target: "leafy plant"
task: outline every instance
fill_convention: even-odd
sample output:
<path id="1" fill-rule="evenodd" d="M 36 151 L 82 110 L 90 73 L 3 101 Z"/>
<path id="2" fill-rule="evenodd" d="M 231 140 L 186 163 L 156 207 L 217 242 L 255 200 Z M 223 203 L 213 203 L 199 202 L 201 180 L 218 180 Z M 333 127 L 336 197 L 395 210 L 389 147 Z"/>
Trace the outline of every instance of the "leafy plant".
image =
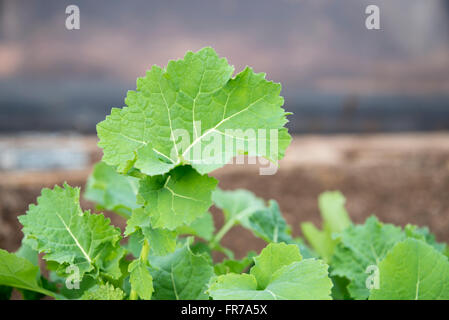
<path id="1" fill-rule="evenodd" d="M 31 205 L 26 214 L 19 217 L 24 235 L 21 249 L 13 254 L 0 249 L 0 298 L 10 299 L 12 287 L 18 289 L 26 300 L 48 296 L 58 299 L 132 299 L 415 299 L 449 299 L 449 266 L 446 244 L 437 243 L 428 229 L 408 225 L 404 229 L 380 222 L 373 216 L 362 225 L 353 225 L 344 206 L 345 198 L 339 192 L 326 192 L 319 197 L 319 205 L 323 221 L 323 231 L 309 223 L 302 224 L 302 231 L 309 245 L 301 238 L 294 237 L 275 200 L 266 202 L 247 190 L 222 190 L 217 187 L 217 180 L 208 174 L 240 155 L 263 157 L 276 164 L 283 156 L 291 138 L 284 126 L 287 122 L 279 85 L 265 80 L 265 74 L 255 73 L 248 67 L 232 78 L 234 69 L 211 48 L 205 48 L 195 53 L 188 52 L 183 59 L 169 62 L 165 69 L 154 65 L 144 77 L 137 80 L 137 90 L 128 92 L 123 109 L 113 108 L 110 115 L 96 126 L 104 158 L 95 166 L 86 186 L 84 197 L 97 204 L 97 209 L 112 211 L 126 219 L 125 231 L 115 227 L 101 214 L 83 210 L 80 205 L 80 189 L 65 185 L 43 190 L 36 203 Z M 268 244 L 260 253 L 248 252 L 246 257 L 236 258 L 231 250 L 222 245 L 222 238 L 236 225 L 243 226 Z M 214 220 L 209 210 L 213 204 L 224 212 L 224 223 L 220 230 L 215 230 Z M 49 276 L 43 277 L 38 265 L 38 253 L 42 253 Z M 224 260 L 213 262 L 217 252 L 225 256 Z M 370 279 L 365 271 L 372 267 L 376 270 Z"/>

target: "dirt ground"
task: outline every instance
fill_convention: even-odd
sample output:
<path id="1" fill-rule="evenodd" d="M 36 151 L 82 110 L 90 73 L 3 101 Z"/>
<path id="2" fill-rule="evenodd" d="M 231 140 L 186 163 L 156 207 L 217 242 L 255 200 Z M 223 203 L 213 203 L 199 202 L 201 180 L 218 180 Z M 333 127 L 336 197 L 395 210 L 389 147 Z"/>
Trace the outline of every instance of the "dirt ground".
<path id="1" fill-rule="evenodd" d="M 287 151 L 287 155 L 276 175 L 260 176 L 256 165 L 229 165 L 212 174 L 220 180 L 219 186 L 224 189 L 246 188 L 253 191 L 260 197 L 277 200 L 286 219 L 292 225 L 294 235 L 300 235 L 299 222 L 307 221 L 320 222 L 316 197 L 325 190 L 341 190 L 347 198 L 347 208 L 354 222 L 363 222 L 370 214 L 376 214 L 381 221 L 394 223 L 402 226 L 409 223 L 420 225 L 428 225 L 440 241 L 449 241 L 449 133 L 432 134 L 367 135 L 363 136 L 350 135 L 328 136 L 297 136 Z M 42 187 L 49 187 L 66 181 L 70 184 L 83 187 L 91 167 L 82 170 L 42 172 L 0 172 L 0 247 L 12 251 L 19 247 L 22 234 L 16 217 L 26 212 L 29 203 L 34 203 Z M 247 250 L 260 250 L 264 245 L 263 241 L 257 240 L 248 231 L 236 227 L 224 237 L 223 244 L 236 251 L 237 256 L 243 256 Z M 90 137 L 83 140 L 89 150 L 92 164 L 100 158 L 100 152 L 95 146 L 95 138 Z M 123 226 L 123 221 L 115 215 L 107 213 L 116 225 Z M 222 222 L 221 214 L 213 207 L 217 228 Z M 90 202 L 83 201 L 81 205 L 85 208 L 94 208 Z"/>

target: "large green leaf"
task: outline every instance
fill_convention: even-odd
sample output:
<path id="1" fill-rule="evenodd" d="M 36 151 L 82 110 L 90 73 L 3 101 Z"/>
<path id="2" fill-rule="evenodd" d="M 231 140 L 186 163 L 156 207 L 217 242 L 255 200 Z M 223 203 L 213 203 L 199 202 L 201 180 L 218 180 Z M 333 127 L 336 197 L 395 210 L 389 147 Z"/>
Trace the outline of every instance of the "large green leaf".
<path id="1" fill-rule="evenodd" d="M 350 280 L 348 290 L 351 296 L 356 299 L 366 299 L 369 295 L 369 290 L 366 285 L 366 281 L 369 276 L 366 269 L 370 266 L 375 266 L 384 258 L 387 253 L 396 243 L 407 238 L 401 228 L 390 224 L 383 224 L 378 221 L 376 217 L 372 216 L 366 220 L 364 225 L 351 226 L 343 231 L 340 236 L 341 242 L 336 246 L 334 254 L 332 258 L 332 267 L 331 274 L 336 276 L 345 277 Z"/>
<path id="2" fill-rule="evenodd" d="M 323 222 L 323 230 L 319 230 L 310 222 L 301 223 L 301 228 L 304 236 L 315 252 L 326 261 L 330 261 L 332 255 L 335 247 L 339 239 L 335 239 L 334 235 L 343 231 L 343 230 L 351 225 L 351 221 L 345 208 L 345 198 L 340 192 L 334 191 L 332 192 L 325 192 L 320 195 L 318 201 L 320 212 Z"/>
<path id="3" fill-rule="evenodd" d="M 138 189 L 138 179 L 134 177 L 118 174 L 114 168 L 102 162 L 98 162 L 94 167 L 93 171 L 88 180 L 84 197 L 89 200 L 95 202 L 101 208 L 115 212 L 126 217 L 130 216 L 133 209 L 138 208 L 136 197 Z"/>
<path id="4" fill-rule="evenodd" d="M 414 239 L 408 239 L 396 244 L 393 248 L 379 264 L 379 288 L 371 290 L 370 299 L 377 300 L 449 300 L 449 262 L 447 258 L 431 246 L 422 241 Z"/>
<path id="5" fill-rule="evenodd" d="M 128 92 L 125 102 L 127 106 L 121 109 L 113 108 L 110 115 L 96 126 L 100 140 L 99 145 L 104 150 L 103 161 L 110 165 L 116 166 L 120 172 L 125 172 L 132 166 L 149 175 L 160 175 L 168 172 L 179 164 L 189 164 L 202 173 L 206 173 L 224 165 L 234 156 L 241 153 L 265 157 L 273 161 L 282 158 L 291 139 L 283 125 L 287 122 L 286 114 L 282 108 L 283 98 L 279 96 L 281 85 L 265 80 L 265 74 L 256 74 L 249 67 L 231 79 L 234 69 L 223 58 L 219 58 L 212 48 L 205 48 L 195 53 L 188 52 L 183 59 L 169 62 L 165 70 L 155 65 L 147 72 L 146 76 L 137 80 L 137 90 Z M 245 129 L 262 130 L 270 130 L 254 137 L 247 134 Z M 248 146 L 248 141 L 257 142 L 254 148 Z"/>
<path id="6" fill-rule="evenodd" d="M 251 268 L 250 274 L 236 274 L 230 273 L 216 277 L 211 283 L 208 290 L 209 295 L 217 300 L 237 299 L 246 300 L 272 299 L 276 300 L 293 299 L 330 299 L 332 283 L 328 276 L 328 266 L 320 260 L 310 259 L 302 260 L 298 247 L 295 245 L 287 245 L 283 243 L 271 243 L 263 250 L 259 256 L 255 258 L 255 266 Z"/>
<path id="7" fill-rule="evenodd" d="M 180 226 L 189 225 L 198 218 L 205 214 L 212 204 L 211 195 L 217 184 L 217 180 L 206 175 L 201 175 L 190 166 L 181 166 L 174 169 L 168 174 L 161 176 L 147 177 L 141 180 L 139 191 L 140 202 L 144 202 L 146 213 L 150 216 L 151 224 L 154 228 L 164 228 L 173 230 Z"/>
<path id="8" fill-rule="evenodd" d="M 80 276 L 96 267 L 100 267 L 103 251 L 106 247 L 110 250 L 120 250 L 118 243 L 121 238 L 119 229 L 110 225 L 110 220 L 99 214 L 92 214 L 87 211 L 83 212 L 79 204 L 80 188 L 73 188 L 65 183 L 64 188 L 57 186 L 52 190 L 43 188 L 41 196 L 37 200 L 37 205 L 30 205 L 27 214 L 19 217 L 26 239 L 33 239 L 38 251 L 46 253 L 44 259 L 62 264 L 70 264 L 78 266 Z"/>
<path id="9" fill-rule="evenodd" d="M 28 290 L 41 293 L 45 295 L 55 296 L 53 292 L 45 289 L 38 284 L 38 280 L 40 273 L 39 268 L 24 258 L 19 257 L 12 253 L 8 253 L 7 251 L 0 249 L 0 285 L 10 287 Z"/>
<path id="10" fill-rule="evenodd" d="M 190 249 L 189 245 L 191 241 L 189 239 L 182 247 L 178 248 L 175 252 L 163 257 L 150 257 L 150 271 L 153 277 L 154 292 L 153 299 L 160 300 L 181 300 L 206 299 L 209 297 L 204 293 L 207 288 L 207 284 L 209 280 L 214 274 L 211 259 L 204 254 L 194 254 Z"/>

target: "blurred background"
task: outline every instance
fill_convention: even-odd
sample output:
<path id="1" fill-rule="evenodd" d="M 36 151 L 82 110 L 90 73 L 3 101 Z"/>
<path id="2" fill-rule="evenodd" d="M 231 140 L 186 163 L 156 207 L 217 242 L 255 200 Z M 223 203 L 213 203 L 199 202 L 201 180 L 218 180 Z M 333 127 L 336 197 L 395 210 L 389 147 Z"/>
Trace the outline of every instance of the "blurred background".
<path id="1" fill-rule="evenodd" d="M 449 241 L 449 33 L 449 0 L 343 0 L 220 0 L 124 1 L 0 0 L 0 248 L 16 249 L 21 236 L 16 216 L 25 212 L 29 202 L 34 202 L 42 187 L 66 181 L 83 187 L 93 163 L 101 159 L 101 151 L 96 147 L 95 124 L 104 119 L 112 107 L 121 107 L 127 90 L 135 90 L 135 80 L 154 64 L 165 66 L 168 60 L 181 58 L 187 50 L 196 51 L 205 46 L 212 46 L 239 71 L 249 64 L 258 72 L 266 72 L 268 79 L 282 83 L 286 110 L 292 112 L 288 126 L 295 138 L 276 176 L 258 176 L 256 168 L 229 166 L 216 172 L 222 188 L 246 187 L 263 197 L 277 199 L 295 232 L 299 234 L 298 222 L 306 220 L 319 221 L 316 197 L 325 190 L 341 189 L 347 197 L 349 211 L 355 221 L 360 222 L 373 213 L 385 221 L 403 225 L 407 222 L 430 226 L 440 240 Z M 65 29 L 66 7 L 72 3 L 80 7 L 80 30 Z M 365 8 L 371 4 L 379 5 L 381 30 L 367 30 Z"/>

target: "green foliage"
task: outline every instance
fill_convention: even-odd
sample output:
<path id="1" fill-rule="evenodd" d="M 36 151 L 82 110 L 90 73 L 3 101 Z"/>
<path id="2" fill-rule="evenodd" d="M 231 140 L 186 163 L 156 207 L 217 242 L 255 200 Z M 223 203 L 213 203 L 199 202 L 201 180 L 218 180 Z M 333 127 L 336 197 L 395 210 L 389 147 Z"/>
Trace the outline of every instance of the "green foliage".
<path id="1" fill-rule="evenodd" d="M 47 295 L 54 296 L 53 293 L 45 289 L 38 283 L 39 275 L 39 268 L 27 260 L 7 251 L 0 249 L 0 285 L 33 291 Z M 2 291 L 3 297 L 7 297 L 12 293 L 3 286 Z"/>
<path id="2" fill-rule="evenodd" d="M 230 273 L 242 273 L 247 270 L 250 266 L 252 266 L 254 262 L 253 259 L 256 255 L 256 253 L 252 251 L 250 251 L 247 256 L 242 259 L 238 260 L 232 259 L 226 259 L 221 262 L 214 265 L 214 271 L 216 275 L 220 275 Z"/>
<path id="3" fill-rule="evenodd" d="M 366 299 L 369 295 L 369 290 L 366 286 L 367 275 L 366 271 L 369 266 L 378 264 L 385 256 L 388 251 L 398 242 L 404 240 L 406 236 L 401 229 L 390 224 L 383 224 L 378 221 L 376 217 L 372 216 L 366 220 L 365 225 L 358 225 L 350 227 L 341 233 L 340 238 L 340 242 L 337 246 L 334 254 L 332 258 L 332 275 L 345 277 L 351 281 L 348 287 L 349 292 L 352 297 L 356 299 Z"/>
<path id="4" fill-rule="evenodd" d="M 89 290 L 84 293 L 81 298 L 83 300 L 123 300 L 125 296 L 124 292 L 120 289 L 115 287 L 108 283 L 107 282 L 106 284 L 97 286 L 92 289 Z"/>
<path id="5" fill-rule="evenodd" d="M 169 174 L 157 176 L 150 176 L 143 178 L 140 182 L 139 192 L 138 196 L 140 201 L 144 206 L 146 213 L 149 217 L 154 228 L 163 228 L 173 230 L 181 226 L 189 225 L 198 218 L 205 214 L 212 204 L 211 195 L 216 186 L 217 181 L 213 178 L 200 174 L 190 166 L 179 166 L 172 170 Z"/>
<path id="6" fill-rule="evenodd" d="M 24 235 L 21 248 L 14 254 L 0 249 L 0 299 L 9 299 L 13 288 L 19 289 L 25 299 L 38 299 L 48 296 L 58 299 L 118 300 L 132 299 L 368 299 L 449 299 L 449 266 L 447 245 L 437 241 L 427 228 L 408 225 L 404 229 L 380 222 L 373 216 L 361 225 L 353 225 L 345 208 L 345 198 L 338 192 L 325 192 L 319 198 L 319 208 L 323 222 L 321 231 L 309 222 L 301 225 L 307 243 L 301 238 L 292 236 L 291 228 L 282 215 L 279 204 L 274 200 L 265 201 L 247 190 L 225 191 L 217 188 L 217 180 L 207 175 L 212 171 L 223 166 L 237 155 L 261 156 L 275 163 L 282 158 L 291 139 L 285 127 L 287 113 L 282 108 L 281 85 L 265 80 L 265 74 L 256 74 L 249 67 L 232 77 L 234 69 L 211 48 L 205 48 L 195 53 L 188 52 L 183 59 L 169 62 L 165 69 L 154 65 L 145 77 L 137 79 L 137 90 L 128 92 L 123 109 L 112 108 L 110 115 L 96 126 L 104 155 L 102 161 L 96 164 L 86 186 L 85 198 L 96 203 L 97 208 L 115 212 L 127 221 L 123 235 L 103 214 L 84 211 L 80 205 L 80 189 L 66 185 L 42 190 L 36 204 L 31 204 L 26 214 L 19 217 Z M 236 258 L 230 249 L 223 247 L 221 240 L 235 225 L 240 225 L 268 244 L 259 254 L 250 251 L 244 258 Z M 224 225 L 216 231 L 210 208 L 213 204 L 224 213 Z M 256 137 L 250 137 L 248 129 L 267 133 Z M 228 257 L 216 262 L 217 252 Z M 367 275 L 369 267 L 379 271 Z M 216 143 L 223 137 L 229 143 Z M 44 253 L 40 262 L 38 253 Z"/>
<path id="7" fill-rule="evenodd" d="M 300 299 L 330 299 L 332 283 L 328 276 L 327 270 L 328 266 L 319 260 L 311 259 L 302 260 L 302 257 L 297 246 L 291 245 L 271 243 L 263 250 L 259 256 L 255 258 L 255 265 L 251 269 L 249 274 L 239 274 L 231 273 L 215 277 L 207 290 L 214 299 L 271 300 Z"/>
<path id="8" fill-rule="evenodd" d="M 449 263 L 448 259 L 434 248 L 421 240 L 411 239 L 397 243 L 387 255 L 384 260 L 379 263 L 380 284 L 378 289 L 373 289 L 369 298 L 375 300 L 449 300 Z"/>
<path id="9" fill-rule="evenodd" d="M 117 166 L 118 171 L 125 173 L 133 166 L 149 176 L 164 175 L 177 166 L 189 164 L 201 174 L 207 173 L 226 164 L 234 155 L 247 152 L 251 155 L 260 155 L 274 161 L 281 158 L 290 141 L 290 137 L 284 127 L 286 121 L 285 112 L 282 108 L 283 98 L 279 96 L 281 88 L 280 84 L 266 81 L 264 73 L 256 74 L 248 67 L 231 79 L 234 69 L 225 59 L 219 57 L 212 48 L 205 48 L 195 53 L 188 52 L 183 59 L 169 62 L 166 68 L 154 66 L 141 78 L 137 79 L 137 90 L 128 92 L 125 102 L 127 106 L 121 109 L 113 108 L 109 116 L 97 125 L 97 130 L 100 140 L 99 145 L 104 151 L 103 161 L 112 166 Z M 221 147 L 212 155 L 221 161 L 211 164 L 209 156 L 197 158 L 195 151 L 209 155 L 206 151 L 212 146 L 214 137 L 226 134 L 225 129 L 247 130 L 270 129 L 277 130 L 280 140 L 272 141 L 273 137 L 265 137 L 266 148 L 262 148 L 255 153 L 244 142 L 242 149 Z M 178 144 L 177 134 L 181 130 L 189 136 L 189 142 Z M 246 138 L 237 132 L 233 132 L 229 137 L 234 141 Z M 278 142 L 278 149 L 272 154 L 270 147 L 271 142 Z"/>
<path id="10" fill-rule="evenodd" d="M 153 285 L 153 279 L 148 269 L 147 264 L 145 261 L 138 260 L 134 260 L 129 266 L 130 278 L 131 287 L 135 290 L 138 296 L 146 300 L 150 300 L 152 296 L 154 290 Z"/>
<path id="11" fill-rule="evenodd" d="M 191 251 L 190 246 L 190 240 L 189 240 L 173 253 L 162 257 L 150 257 L 150 272 L 154 278 L 154 284 L 155 292 L 153 298 L 157 300 L 162 300 L 173 299 L 177 300 L 198 299 L 209 299 L 205 293 L 206 287 L 209 280 L 214 274 L 211 258 L 205 254 L 196 254 Z"/>
<path id="12" fill-rule="evenodd" d="M 114 168 L 102 162 L 98 162 L 94 167 L 93 171 L 87 182 L 84 197 L 89 200 L 96 203 L 98 208 L 113 211 L 127 218 L 131 216 L 132 210 L 140 207 L 136 204 L 136 199 L 138 188 L 138 184 L 139 180 L 135 177 L 122 175 L 116 172 Z"/>
<path id="13" fill-rule="evenodd" d="M 351 221 L 347 212 L 344 206 L 346 201 L 343 195 L 339 192 L 325 192 L 319 196 L 318 204 L 323 222 L 323 230 L 318 230 L 312 223 L 308 222 L 302 223 L 301 226 L 302 231 L 305 237 L 315 251 L 326 261 L 330 261 L 334 251 L 334 249 L 339 240 L 334 237 L 334 235 L 343 231 L 343 230 L 351 225 Z"/>
<path id="14" fill-rule="evenodd" d="M 119 229 L 110 225 L 110 220 L 99 214 L 92 214 L 87 211 L 83 212 L 79 204 L 80 189 L 71 187 L 65 184 L 63 188 L 57 186 L 52 190 L 43 188 L 41 196 L 37 200 L 37 205 L 30 205 L 26 215 L 20 216 L 18 220 L 22 223 L 25 239 L 32 239 L 36 250 L 47 253 L 43 259 L 65 265 L 76 265 L 80 271 L 80 276 L 87 272 L 100 269 L 105 247 L 112 251 L 121 249 L 118 244 L 121 238 Z"/>

